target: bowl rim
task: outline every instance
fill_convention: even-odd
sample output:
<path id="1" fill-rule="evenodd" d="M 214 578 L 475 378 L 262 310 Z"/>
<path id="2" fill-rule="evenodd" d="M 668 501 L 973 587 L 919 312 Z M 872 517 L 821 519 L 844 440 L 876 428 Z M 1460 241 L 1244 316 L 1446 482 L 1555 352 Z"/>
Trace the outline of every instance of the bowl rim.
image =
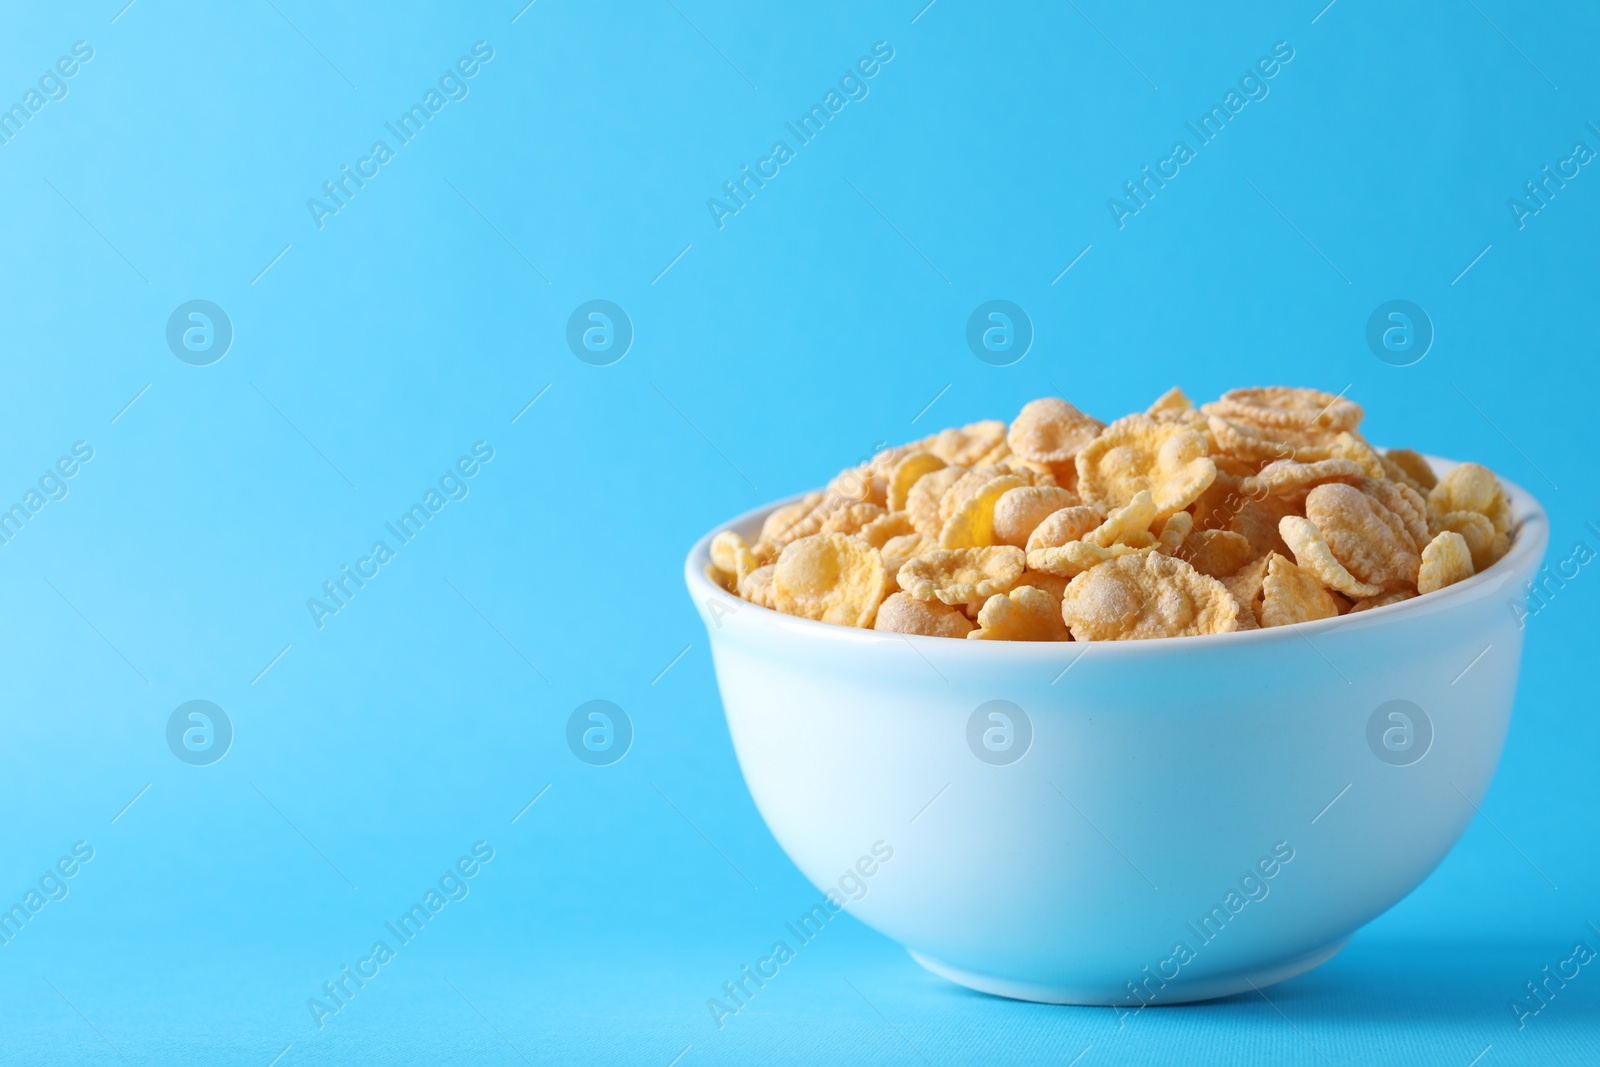
<path id="1" fill-rule="evenodd" d="M 703 571 L 710 562 L 709 544 L 720 531 L 751 527 L 774 509 L 804 498 L 808 490 L 752 508 L 713 527 L 695 542 L 685 561 L 685 580 L 696 604 L 723 603 L 732 614 L 753 610 L 756 623 L 819 639 L 875 644 L 902 638 L 918 649 L 965 656 L 1059 660 L 1063 646 L 1091 646 L 1114 655 L 1146 655 L 1182 651 L 1216 649 L 1221 645 L 1276 641 L 1295 635 L 1306 638 L 1338 630 L 1350 630 L 1376 623 L 1397 622 L 1410 615 L 1423 616 L 1484 595 L 1488 586 L 1544 556 L 1549 537 L 1549 517 L 1537 499 L 1522 486 L 1495 473 L 1513 504 L 1513 536 L 1510 551 L 1487 569 L 1436 592 L 1358 613 L 1284 626 L 1214 634 L 1119 641 L 983 641 L 882 631 L 834 624 L 788 615 L 740 598 L 710 580 Z M 1436 474 L 1442 476 L 1463 462 L 1422 454 Z"/>

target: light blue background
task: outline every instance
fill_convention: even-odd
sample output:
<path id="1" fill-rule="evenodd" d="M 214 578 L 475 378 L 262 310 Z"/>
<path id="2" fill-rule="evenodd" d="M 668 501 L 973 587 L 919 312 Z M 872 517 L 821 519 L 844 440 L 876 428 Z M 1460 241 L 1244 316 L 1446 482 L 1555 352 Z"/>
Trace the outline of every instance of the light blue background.
<path id="1" fill-rule="evenodd" d="M 1600 976 L 1588 968 L 1520 1032 L 1506 1002 L 1600 923 L 1593 648 L 1600 579 L 1587 568 L 1529 623 L 1521 691 L 1504 761 L 1481 816 L 1431 880 L 1318 971 L 1257 996 L 1143 1014 L 1120 1033 L 1111 1011 L 1008 1003 L 943 984 L 851 918 L 836 923 L 719 1032 L 704 1004 L 817 896 L 768 836 L 739 777 L 680 560 L 697 535 L 731 514 L 818 483 L 884 441 L 1015 409 L 1055 391 L 1105 418 L 1141 407 L 1174 382 L 1203 399 L 1235 385 L 1282 382 L 1342 390 L 1365 405 L 1372 439 L 1485 462 L 1535 492 L 1551 511 L 1553 559 L 1600 518 L 1593 445 L 1599 172 L 1588 166 L 1519 231 L 1505 202 L 1600 123 L 1593 8 L 1489 1 L 1248 4 L 1210 12 L 1107 4 L 839 3 L 774 11 L 704 0 L 364 5 L 78 1 L 10 7 L 0 39 L 0 100 L 13 101 L 79 39 L 95 56 L 0 152 L 1 496 L 9 505 L 79 439 L 96 455 L 1 553 L 0 897 L 13 900 L 78 839 L 96 856 L 0 955 L 0 1057 L 9 1063 L 628 1063 L 1023 1062 L 1533 1063 L 1600 1057 Z M 478 839 L 496 858 L 348 1007 L 317 1030 L 304 1003 Z M 455 502 L 320 631 L 304 604 L 480 439 L 496 454 Z M 705 205 L 880 40 L 895 56 L 828 128 L 719 231 Z M 1281 40 L 1295 59 L 1123 230 L 1105 204 Z M 481 39 L 495 58 L 320 231 L 304 204 Z M 593 697 L 620 703 L 638 732 L 628 757 L 608 769 L 583 766 L 564 745 L 567 714 Z M 995 369 L 964 347 L 966 315 L 992 297 L 1024 306 L 1038 334 L 1024 361 Z M 171 710 L 196 697 L 224 706 L 237 731 L 231 752 L 205 769 L 179 763 L 163 739 Z M 1428 310 L 1438 339 L 1415 367 L 1386 366 L 1363 342 L 1368 313 L 1397 296 Z M 194 297 L 224 306 L 237 332 L 230 352 L 209 368 L 180 363 L 163 342 L 171 310 Z M 566 349 L 567 314 L 593 297 L 624 306 L 637 334 L 622 362 L 594 368 Z"/>

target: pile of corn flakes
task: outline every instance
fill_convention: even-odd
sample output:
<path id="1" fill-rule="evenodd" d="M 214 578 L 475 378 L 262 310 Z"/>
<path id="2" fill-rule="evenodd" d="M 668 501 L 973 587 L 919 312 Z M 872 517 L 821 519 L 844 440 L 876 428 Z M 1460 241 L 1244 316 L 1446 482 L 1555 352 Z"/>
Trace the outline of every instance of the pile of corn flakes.
<path id="1" fill-rule="evenodd" d="M 1011 422 L 981 421 L 889 450 L 842 472 L 827 487 L 770 513 L 754 545 L 728 530 L 712 539 L 709 578 L 749 602 L 791 615 L 879 631 L 973 639 L 1041 641 L 1121 640 L 1211 634 L 1306 622 L 1389 605 L 1452 585 L 1491 565 L 1508 551 L 1513 528 L 1510 500 L 1490 469 L 1467 462 L 1439 480 L 1418 452 L 1375 449 L 1356 431 L 1364 410 L 1347 399 L 1311 388 L 1266 387 L 1234 390 L 1199 408 L 1175 387 L 1145 411 L 1104 424 L 1057 397 L 1034 400 Z"/>

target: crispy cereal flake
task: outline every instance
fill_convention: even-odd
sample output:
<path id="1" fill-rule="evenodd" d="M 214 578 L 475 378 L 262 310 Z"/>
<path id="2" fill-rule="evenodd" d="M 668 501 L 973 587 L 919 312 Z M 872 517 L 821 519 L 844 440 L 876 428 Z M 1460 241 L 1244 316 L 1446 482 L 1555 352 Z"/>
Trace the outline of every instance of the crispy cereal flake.
<path id="1" fill-rule="evenodd" d="M 1338 603 L 1313 573 L 1275 553 L 1270 557 L 1268 569 L 1263 581 L 1263 597 L 1260 621 L 1263 628 L 1302 623 L 1339 615 Z"/>
<path id="2" fill-rule="evenodd" d="M 1014 475 L 1004 475 L 990 480 L 975 493 L 962 500 L 941 530 L 939 541 L 940 547 L 948 549 L 982 547 L 995 544 L 994 515 L 997 503 L 1003 495 L 1024 485 L 1023 479 Z"/>
<path id="3" fill-rule="evenodd" d="M 1438 590 L 1470 577 L 1475 573 L 1470 550 L 1466 541 L 1461 534 L 1446 530 L 1440 533 L 1422 550 L 1417 587 L 1418 593 L 1424 595 Z"/>
<path id="4" fill-rule="evenodd" d="M 1006 594 L 996 594 L 985 602 L 978 616 L 978 628 L 965 635 L 970 639 L 1036 641 L 1067 641 L 1069 634 L 1061 613 L 1061 598 L 1043 590 L 1029 586 L 1018 586 Z"/>
<path id="5" fill-rule="evenodd" d="M 1031 535 L 1043 521 L 1060 510 L 1077 505 L 1079 500 L 1075 493 L 1061 487 L 1036 485 L 1013 488 L 1002 495 L 995 504 L 993 522 L 995 543 L 1025 547 Z"/>
<path id="6" fill-rule="evenodd" d="M 1300 516 L 1285 516 L 1280 523 L 1281 536 L 1293 553 L 1298 565 L 1311 573 L 1324 585 L 1358 598 L 1376 596 L 1384 591 L 1382 586 L 1362 582 L 1350 573 L 1336 557 L 1316 524 Z"/>
<path id="7" fill-rule="evenodd" d="M 1064 508 L 1051 514 L 1032 531 L 1025 546 L 1027 551 L 1032 552 L 1039 549 L 1062 546 L 1070 542 L 1082 540 L 1089 532 L 1099 527 L 1105 519 L 1105 514 L 1100 508 L 1090 505 L 1077 505 Z"/>
<path id="8" fill-rule="evenodd" d="M 1078 451 L 1095 438 L 1103 428 L 1103 423 L 1081 412 L 1067 401 L 1052 397 L 1035 400 L 1025 405 L 1009 429 L 1007 437 L 1011 452 L 1024 460 L 1054 470 L 1071 466 Z"/>
<path id="9" fill-rule="evenodd" d="M 887 507 L 892 511 L 905 510 L 910 490 L 920 478 L 946 466 L 946 462 L 930 452 L 912 450 L 896 463 L 890 475 L 886 492 Z"/>
<path id="10" fill-rule="evenodd" d="M 821 533 L 792 541 L 781 553 L 773 574 L 774 601 L 779 611 L 820 621 L 859 627 L 868 627 L 887 590 L 888 576 L 878 551 L 860 539 L 837 533 Z"/>
<path id="11" fill-rule="evenodd" d="M 1335 558 L 1360 582 L 1387 587 L 1415 583 L 1420 558 L 1401 520 L 1374 498 L 1350 485 L 1331 483 L 1318 486 L 1306 497 L 1306 518 L 1317 527 Z M 1342 589 L 1358 596 L 1374 594 Z"/>
<path id="12" fill-rule="evenodd" d="M 936 599 L 951 605 L 980 605 L 992 595 L 1010 590 L 1023 573 L 1025 559 L 1023 551 L 1013 546 L 992 546 L 983 548 L 931 549 L 905 563 L 896 575 L 900 587 L 920 600 Z"/>
<path id="13" fill-rule="evenodd" d="M 973 631 L 974 625 L 959 609 L 935 600 L 920 600 L 904 592 L 894 592 L 879 607 L 873 626 L 877 631 L 956 638 L 963 638 Z"/>
<path id="14" fill-rule="evenodd" d="M 1292 430 L 1355 430 L 1365 413 L 1360 406 L 1339 396 L 1314 389 L 1272 386 L 1230 390 L 1212 406 L 1228 417 L 1262 428 Z"/>
<path id="15" fill-rule="evenodd" d="M 1188 507 L 1216 477 L 1216 465 L 1207 455 L 1207 442 L 1196 430 L 1179 424 L 1160 422 L 1146 415 L 1133 415 L 1117 421 L 1077 453 L 1078 493 L 1085 501 L 1109 508 L 1126 506 L 1141 491 L 1151 492 L 1159 518 Z"/>
<path id="16" fill-rule="evenodd" d="M 1154 552 L 1140 552 L 1113 559 L 1082 572 L 1068 586 L 1062 602 L 1062 613 L 1074 640 L 1125 640 L 1198 635 L 1231 632 L 1238 628 L 1238 606 L 1224 586 L 1214 579 L 1199 574 L 1181 560 Z"/>
<path id="17" fill-rule="evenodd" d="M 1073 577 L 1098 564 L 1127 555 L 1145 551 L 1145 547 L 1136 547 L 1124 544 L 1114 544 L 1104 547 L 1085 541 L 1073 541 L 1061 546 L 1029 551 L 1026 556 L 1026 565 L 1030 570 L 1064 577 Z"/>

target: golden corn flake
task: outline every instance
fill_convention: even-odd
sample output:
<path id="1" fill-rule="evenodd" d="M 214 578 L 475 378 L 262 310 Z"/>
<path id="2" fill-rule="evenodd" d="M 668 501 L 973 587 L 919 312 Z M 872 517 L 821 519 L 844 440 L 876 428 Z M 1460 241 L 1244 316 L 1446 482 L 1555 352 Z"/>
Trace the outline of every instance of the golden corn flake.
<path id="1" fill-rule="evenodd" d="M 1103 428 L 1103 424 L 1060 398 L 1042 398 L 1026 404 L 1010 427 L 1007 436 L 1010 451 L 1020 458 L 1054 470 L 1072 465 L 1077 452 L 1095 438 Z"/>
<path id="2" fill-rule="evenodd" d="M 1105 519 L 1105 514 L 1100 508 L 1090 505 L 1076 505 L 1066 507 L 1051 514 L 1032 531 L 1024 548 L 1029 552 L 1044 548 L 1057 547 L 1080 540 L 1091 531 L 1099 527 Z"/>
<path id="3" fill-rule="evenodd" d="M 1162 524 L 1157 535 L 1159 549 L 1166 554 L 1173 554 L 1179 551 L 1185 541 L 1194 530 L 1194 516 L 1188 511 L 1179 511 L 1168 517 Z"/>
<path id="4" fill-rule="evenodd" d="M 1334 555 L 1316 524 L 1300 516 L 1286 516 L 1280 522 L 1280 534 L 1292 552 L 1298 565 L 1314 574 L 1323 585 L 1357 598 L 1375 596 L 1383 591 L 1383 587 L 1363 582 L 1352 575 Z"/>
<path id="5" fill-rule="evenodd" d="M 1468 510 L 1487 515 L 1497 496 L 1503 492 L 1492 471 L 1476 463 L 1462 463 L 1450 470 L 1430 491 L 1429 502 L 1431 509 L 1443 512 Z"/>
<path id="6" fill-rule="evenodd" d="M 931 549 L 905 563 L 896 574 L 899 586 L 917 599 L 928 600 L 936 599 L 950 605 L 967 604 L 980 605 L 992 595 L 1010 590 L 1023 573 L 1025 559 L 1023 551 L 1013 546 L 992 546 L 983 548 Z"/>
<path id="7" fill-rule="evenodd" d="M 1262 587 L 1263 596 L 1260 621 L 1263 628 L 1302 623 L 1339 615 L 1339 604 L 1313 573 L 1291 562 L 1281 555 L 1272 554 Z"/>
<path id="8" fill-rule="evenodd" d="M 1356 463 L 1368 477 L 1380 479 L 1388 479 L 1388 470 L 1382 456 L 1358 434 L 1348 431 L 1340 431 L 1327 448 L 1331 458 L 1345 459 Z"/>
<path id="9" fill-rule="evenodd" d="M 1400 584 L 1415 584 L 1420 557 L 1400 519 L 1370 496 L 1353 486 L 1331 483 L 1318 486 L 1307 495 L 1305 506 L 1306 519 L 1315 525 L 1334 556 L 1358 581 L 1372 585 L 1390 587 Z M 1374 595 L 1369 593 L 1344 590 L 1358 596 Z"/>
<path id="10" fill-rule="evenodd" d="M 820 532 L 833 532 L 847 534 L 857 534 L 870 523 L 887 515 L 886 509 L 879 505 L 867 502 L 850 503 L 828 515 L 822 523 Z"/>
<path id="11" fill-rule="evenodd" d="M 1318 485 L 1333 481 L 1348 481 L 1363 475 L 1362 467 L 1351 459 L 1333 458 L 1310 462 L 1303 462 L 1293 459 L 1277 460 L 1267 464 L 1257 475 L 1243 480 L 1239 489 L 1245 496 L 1258 499 L 1267 495 L 1290 496 Z"/>
<path id="12" fill-rule="evenodd" d="M 1151 523 L 1156 518 L 1157 510 L 1154 499 L 1148 490 L 1140 490 L 1125 506 L 1112 510 L 1103 523 L 1084 537 L 1085 541 L 1103 548 L 1119 543 L 1145 547 L 1154 543 L 1154 539 L 1147 537 Z"/>
<path id="13" fill-rule="evenodd" d="M 1446 530 L 1440 533 L 1423 548 L 1416 587 L 1420 595 L 1436 591 L 1472 576 L 1475 572 L 1470 550 L 1466 541 L 1461 534 Z"/>
<path id="14" fill-rule="evenodd" d="M 1026 565 L 1030 570 L 1065 577 L 1073 577 L 1100 563 L 1127 555 L 1148 550 L 1144 546 L 1136 547 L 1124 544 L 1114 544 L 1104 547 L 1085 541 L 1073 541 L 1061 546 L 1032 550 L 1025 555 Z"/>
<path id="15" fill-rule="evenodd" d="M 1020 484 L 1031 484 L 1032 472 L 1015 472 L 1004 466 L 976 466 L 970 468 L 945 491 L 939 502 L 941 526 L 952 518 L 966 501 L 979 494 L 990 483 L 998 477 L 1016 477 Z"/>
<path id="16" fill-rule="evenodd" d="M 1427 460 L 1419 453 L 1410 449 L 1387 449 L 1384 454 L 1390 480 L 1405 483 L 1425 496 L 1437 483 L 1438 479 Z"/>
<path id="17" fill-rule="evenodd" d="M 735 577 L 742 577 L 756 566 L 755 559 L 743 537 L 734 531 L 726 530 L 717 534 L 710 543 L 709 552 L 712 565 L 722 572 Z"/>
<path id="18" fill-rule="evenodd" d="M 1293 445 L 1273 437 L 1256 427 L 1230 421 L 1218 415 L 1209 415 L 1207 419 L 1207 427 L 1219 455 L 1251 463 L 1260 463 L 1297 458 L 1306 461 L 1326 459 L 1326 449 L 1316 449 L 1314 455 L 1305 455 Z"/>
<path id="19" fill-rule="evenodd" d="M 935 600 L 928 601 L 917 599 L 904 592 L 895 592 L 888 597 L 879 608 L 873 626 L 874 630 L 917 635 L 963 638 L 973 631 L 974 625 L 960 610 Z"/>
<path id="20" fill-rule="evenodd" d="M 764 559 L 769 554 L 775 558 L 779 550 L 796 540 L 822 532 L 822 528 L 828 517 L 851 506 L 855 502 L 838 494 L 824 494 L 805 512 L 791 519 L 786 517 L 785 525 L 768 536 L 764 525 L 762 541 L 756 554 Z M 812 499 L 808 494 L 806 501 Z"/>
<path id="21" fill-rule="evenodd" d="M 775 564 L 766 564 L 755 569 L 738 582 L 737 593 L 746 600 L 759 606 L 779 611 L 774 589 Z"/>
<path id="22" fill-rule="evenodd" d="M 916 532 L 906 511 L 892 511 L 881 515 L 865 525 L 858 532 L 859 537 L 881 550 L 890 539 Z"/>
<path id="23" fill-rule="evenodd" d="M 1410 544 L 1419 552 L 1431 538 L 1426 500 L 1421 494 L 1407 485 L 1382 479 L 1364 477 L 1355 480 L 1353 484 L 1375 502 L 1381 505 L 1398 520 Z"/>
<path id="24" fill-rule="evenodd" d="M 969 639 L 1035 641 L 1067 641 L 1069 634 L 1061 612 L 1061 598 L 1043 590 L 1025 585 L 1014 588 L 1007 594 L 995 594 L 985 602 L 978 616 L 978 628 L 966 634 Z"/>
<path id="25" fill-rule="evenodd" d="M 1430 513 L 1444 514 L 1455 511 L 1475 511 L 1489 518 L 1497 531 L 1509 534 L 1511 521 L 1509 497 L 1491 471 L 1477 463 L 1462 463 L 1447 473 L 1429 493 L 1427 504 Z"/>
<path id="26" fill-rule="evenodd" d="M 1234 574 L 1258 555 L 1256 548 L 1244 535 L 1228 530 L 1197 530 L 1190 534 L 1179 553 L 1200 573 L 1220 579 Z"/>
<path id="27" fill-rule="evenodd" d="M 1428 527 L 1435 535 L 1444 531 L 1450 531 L 1460 534 L 1466 542 L 1476 571 L 1485 569 L 1504 556 L 1509 549 L 1509 539 L 1507 535 L 1496 530 L 1490 519 L 1485 515 L 1472 511 L 1454 511 L 1430 516 Z"/>
<path id="28" fill-rule="evenodd" d="M 984 420 L 959 428 L 951 428 L 942 431 L 932 439 L 926 448 L 948 464 L 966 467 L 976 465 L 999 445 L 1005 442 L 1007 427 L 1005 423 L 997 420 Z"/>
<path id="29" fill-rule="evenodd" d="M 785 547 L 775 566 L 772 581 L 775 606 L 784 613 L 835 624 L 860 627 L 868 627 L 887 590 L 888 576 L 879 552 L 860 539 L 837 533 L 820 533 L 795 540 Z"/>
<path id="30" fill-rule="evenodd" d="M 900 511 L 906 508 L 909 494 L 915 483 L 925 475 L 945 467 L 946 463 L 936 455 L 923 451 L 911 451 L 898 461 L 890 474 L 886 491 L 886 505 L 890 511 Z"/>
<path id="31" fill-rule="evenodd" d="M 1267 429 L 1300 430 L 1355 430 L 1365 414 L 1359 405 L 1340 396 L 1314 389 L 1273 386 L 1269 387 L 1236 389 L 1224 394 L 1212 407 L 1227 417 Z"/>
<path id="32" fill-rule="evenodd" d="M 1238 616 L 1241 630 L 1259 628 L 1265 576 L 1269 569 L 1270 561 L 1276 553 L 1269 553 L 1245 565 L 1232 575 L 1226 578 L 1219 579 L 1241 607 Z"/>
<path id="33" fill-rule="evenodd" d="M 1199 407 L 1175 387 L 1144 410 L 1105 424 L 1059 397 L 1033 400 L 1010 422 L 983 420 L 889 448 L 838 474 L 825 488 L 769 512 L 753 545 L 729 530 L 712 538 L 707 579 L 750 602 L 802 617 L 898 633 L 992 640 L 1134 639 L 1281 626 L 1401 603 L 1486 570 L 1508 553 L 1515 531 L 1511 497 L 1488 468 L 1464 462 L 1438 478 L 1424 455 L 1408 449 L 1377 450 L 1360 434 L 1361 407 L 1339 395 L 1312 389 L 1269 387 L 1234 390 Z"/>
<path id="34" fill-rule="evenodd" d="M 1018 586 L 1029 586 L 1048 593 L 1055 598 L 1058 613 L 1061 599 L 1070 580 L 1068 577 L 1034 570 L 1026 569 L 1018 582 Z"/>
<path id="35" fill-rule="evenodd" d="M 1004 494 L 1025 485 L 1023 479 L 1014 475 L 1003 475 L 987 482 L 975 493 L 962 500 L 941 530 L 939 541 L 940 547 L 948 549 L 984 547 L 995 543 L 994 514 L 997 503 Z"/>
<path id="36" fill-rule="evenodd" d="M 926 536 L 937 539 L 945 521 L 941 513 L 940 503 L 946 492 L 967 473 L 966 467 L 947 466 L 922 476 L 916 481 L 909 491 L 905 509 L 915 529 Z"/>
<path id="37" fill-rule="evenodd" d="M 1162 423 L 1142 414 L 1115 421 L 1076 455 L 1079 495 L 1086 501 L 1108 508 L 1125 506 L 1141 491 L 1151 492 L 1159 518 L 1189 506 L 1216 477 L 1216 465 L 1207 455 L 1208 445 L 1196 430 L 1178 424 Z"/>
<path id="38" fill-rule="evenodd" d="M 922 534 L 914 532 L 910 534 L 890 537 L 881 548 L 880 553 L 892 581 L 906 562 L 925 552 L 939 547 L 934 540 Z"/>
<path id="39" fill-rule="evenodd" d="M 1060 510 L 1077 505 L 1080 499 L 1072 491 L 1056 486 L 1036 486 L 1016 487 L 1004 493 L 995 504 L 993 515 L 994 543 L 1025 547 L 1031 535 L 1043 521 Z"/>
<path id="40" fill-rule="evenodd" d="M 1241 534 L 1250 542 L 1254 554 L 1259 555 L 1274 551 L 1289 555 L 1289 547 L 1282 539 L 1280 525 L 1283 518 L 1296 513 L 1293 504 L 1282 498 L 1268 497 L 1261 501 L 1246 500 L 1230 518 L 1227 525 L 1229 531 Z"/>
<path id="41" fill-rule="evenodd" d="M 1174 386 L 1155 400 L 1146 410 L 1145 414 L 1155 416 L 1168 412 L 1194 410 L 1194 404 L 1179 387 Z"/>
<path id="42" fill-rule="evenodd" d="M 1128 640 L 1234 632 L 1238 627 L 1238 606 L 1221 582 L 1199 574 L 1184 561 L 1154 552 L 1139 552 L 1106 561 L 1079 574 L 1068 586 L 1062 602 L 1062 614 L 1074 640 Z"/>
<path id="43" fill-rule="evenodd" d="M 822 500 L 824 494 L 816 492 L 807 494 L 801 499 L 774 509 L 763 522 L 759 540 L 774 543 L 780 538 L 785 537 L 790 529 L 805 518 Z"/>

